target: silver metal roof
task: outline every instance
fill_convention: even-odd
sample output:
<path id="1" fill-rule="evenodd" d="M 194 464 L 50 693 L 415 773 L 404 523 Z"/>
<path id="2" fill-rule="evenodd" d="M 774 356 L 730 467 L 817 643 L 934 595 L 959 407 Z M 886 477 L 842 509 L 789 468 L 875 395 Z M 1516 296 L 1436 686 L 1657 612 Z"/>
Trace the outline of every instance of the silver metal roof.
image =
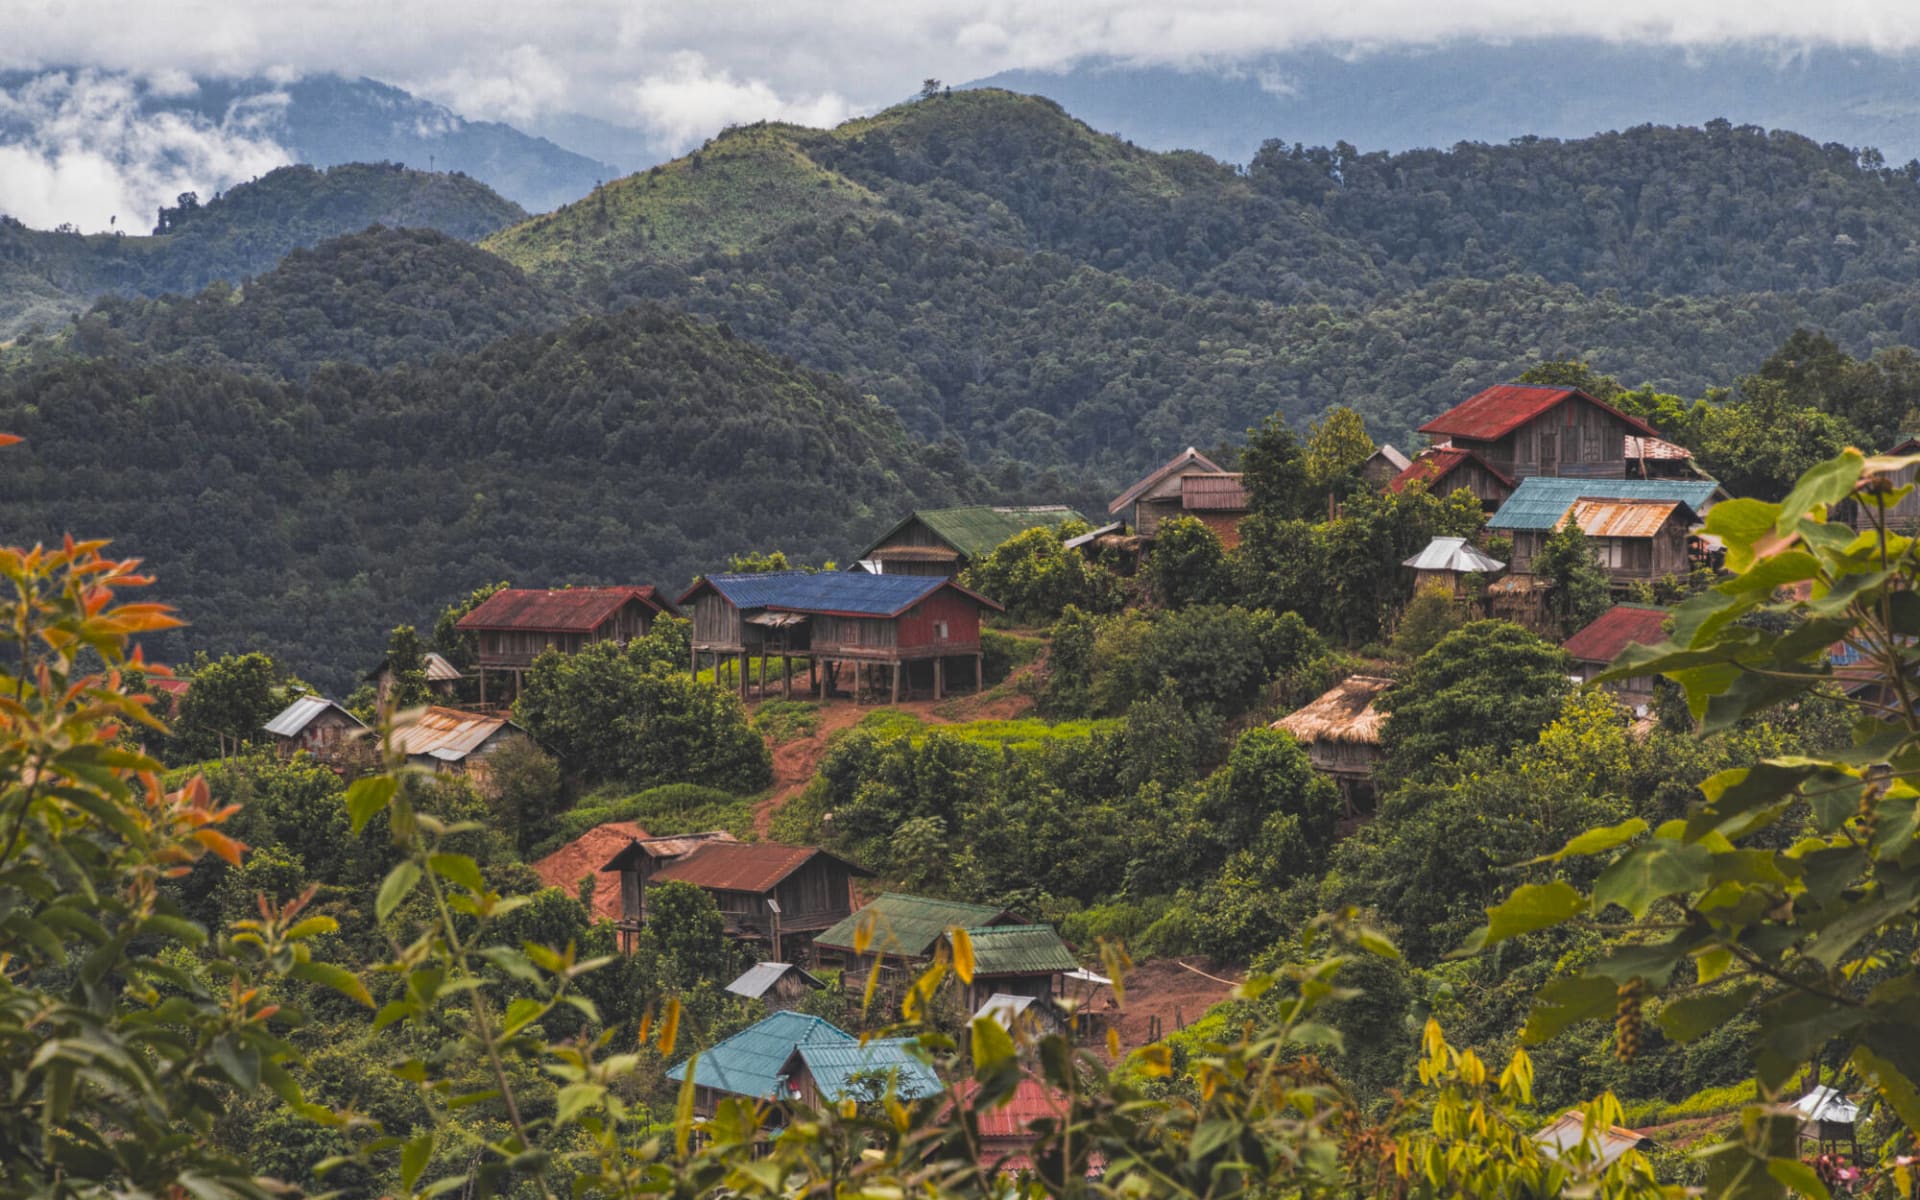
<path id="1" fill-rule="evenodd" d="M 725 987 L 724 991 L 752 999 L 760 999 L 789 971 L 797 971 L 811 987 L 820 988 L 825 986 L 823 982 L 809 973 L 790 964 L 777 962 L 763 962 L 753 966 Z"/>
<path id="2" fill-rule="evenodd" d="M 1124 522 L 1115 521 L 1091 530 L 1086 533 L 1066 540 L 1063 544 L 1063 548 L 1070 549 L 1075 549 L 1087 544 L 1102 536 L 1117 532 L 1124 527 Z"/>
<path id="3" fill-rule="evenodd" d="M 973 1015 L 974 1019 L 989 1017 L 1004 1027 L 1011 1028 L 1014 1021 L 1036 1001 L 1033 997 L 1004 993 L 995 993 L 988 998 Z"/>
<path id="4" fill-rule="evenodd" d="M 314 720 L 329 709 L 335 709 L 357 725 L 365 726 L 348 711 L 329 699 L 316 695 L 305 695 L 295 700 L 262 727 L 265 731 L 278 737 L 296 737 Z"/>
<path id="5" fill-rule="evenodd" d="M 1403 562 L 1403 566 L 1426 571 L 1479 572 L 1487 573 L 1503 569 L 1505 564 L 1468 545 L 1464 537 L 1436 537 L 1417 555 Z"/>

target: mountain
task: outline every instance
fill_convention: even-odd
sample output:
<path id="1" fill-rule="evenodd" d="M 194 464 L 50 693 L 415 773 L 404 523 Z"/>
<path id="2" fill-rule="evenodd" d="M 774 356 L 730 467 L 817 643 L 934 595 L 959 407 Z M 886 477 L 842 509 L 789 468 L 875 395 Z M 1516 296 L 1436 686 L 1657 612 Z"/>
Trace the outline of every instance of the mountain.
<path id="1" fill-rule="evenodd" d="M 648 300 L 691 310 L 819 369 L 840 372 L 896 409 L 923 437 L 955 439 L 969 456 L 1008 481 L 1039 464 L 1066 488 L 1104 489 L 1186 444 L 1213 445 L 1278 410 L 1303 423 L 1337 402 L 1360 408 L 1379 437 L 1395 438 L 1477 387 L 1507 379 L 1542 356 L 1581 355 L 1624 377 L 1699 391 L 1753 367 L 1799 322 L 1832 322 L 1857 350 L 1912 336 L 1906 307 L 1920 297 L 1920 189 L 1912 177 L 1795 135 L 1724 124 L 1398 153 L 1275 147 L 1242 171 L 1195 152 L 1154 153 L 1101 134 L 1042 98 L 981 89 L 917 101 L 825 132 L 771 124 L 726 132 L 697 153 L 598 189 L 585 199 L 491 236 L 483 245 L 601 307 Z"/>
<path id="2" fill-rule="evenodd" d="M 1793 130 L 1819 141 L 1876 147 L 1893 163 L 1920 157 L 1919 57 L 1836 47 L 1741 44 L 1686 47 L 1577 38 L 1545 38 L 1496 44 L 1462 41 L 1422 47 L 1310 48 L 1213 68 L 1178 69 L 1096 60 L 1055 71 L 1011 70 L 965 85 L 1044 94 L 1096 127 L 1158 150 L 1195 149 L 1236 164 L 1249 162 L 1265 140 L 1329 146 L 1341 141 L 1368 149 L 1400 150 L 1529 136 L 1573 138 L 1645 124 L 1703 124 L 1714 119 Z"/>
<path id="3" fill-rule="evenodd" d="M 191 154 L 200 142 L 224 148 L 240 146 L 269 155 L 269 163 L 290 161 L 315 166 L 392 162 L 423 171 L 455 172 L 471 176 L 532 211 L 543 211 L 580 196 L 621 170 L 505 124 L 469 120 L 447 108 L 376 80 L 321 73 L 288 82 L 264 78 L 199 77 L 184 87 L 162 88 L 145 79 L 86 69 L 0 72 L 0 143 L 35 144 L 39 125 L 59 124 L 78 133 L 81 148 L 114 160 L 122 171 L 148 170 L 156 153 Z M 147 127 L 162 115 L 177 123 L 123 149 L 112 141 L 121 126 Z M 191 163 L 198 173 L 219 176 L 226 161 L 256 161 L 260 156 L 211 153 Z M 240 178 L 218 177 L 206 191 L 232 185 Z"/>
<path id="4" fill-rule="evenodd" d="M 175 662 L 197 649 L 267 648 L 337 695 L 379 656 L 393 624 L 429 624 L 440 608 L 488 579 L 542 584 L 651 582 L 673 591 L 744 547 L 779 548 L 815 561 L 844 554 L 913 505 L 949 503 L 972 494 L 967 470 L 908 436 L 892 413 L 833 378 L 807 371 L 719 330 L 649 306 L 539 334 L 505 337 L 476 352 L 382 372 L 334 365 L 295 385 L 215 365 L 68 354 L 0 376 L 0 429 L 25 436 L 0 473 L 0 513 L 22 537 L 56 537 L 64 530 L 113 533 L 117 550 L 155 564 L 158 598 L 181 606 L 195 624 L 149 643 L 153 656 Z"/>
<path id="5" fill-rule="evenodd" d="M 527 216 L 525 210 L 469 177 L 407 170 L 392 164 L 351 164 L 322 170 L 304 166 L 280 168 L 202 203 L 196 198 L 161 211 L 159 225 L 165 232 L 146 237 L 33 230 L 0 216 L 0 340 L 36 328 L 53 329 L 101 295 L 145 296 L 196 292 L 216 280 L 237 281 L 275 266 L 289 251 L 376 224 L 429 228 L 470 241 Z"/>

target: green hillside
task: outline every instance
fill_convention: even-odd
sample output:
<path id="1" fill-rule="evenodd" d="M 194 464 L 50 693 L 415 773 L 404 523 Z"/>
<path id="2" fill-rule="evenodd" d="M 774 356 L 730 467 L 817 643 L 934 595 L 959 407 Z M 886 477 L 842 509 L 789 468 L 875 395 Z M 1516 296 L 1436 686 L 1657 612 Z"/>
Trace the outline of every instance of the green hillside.
<path id="1" fill-rule="evenodd" d="M 320 685 L 343 695 L 397 622 L 429 623 L 440 607 L 488 579 L 535 584 L 651 582 L 673 591 L 744 546 L 776 547 L 813 561 L 844 555 L 907 508 L 971 498 L 963 471 L 908 436 L 890 412 L 845 387 L 705 326 L 647 306 L 540 335 L 500 339 L 481 352 L 378 374 L 360 367 L 327 367 L 302 386 L 175 360 L 130 362 L 67 355 L 0 379 L 0 429 L 26 436 L 0 480 L 0 508 L 9 529 L 112 533 L 119 551 L 167 564 L 162 597 L 192 615 L 195 625 L 149 644 L 156 657 L 174 661 L 198 649 L 268 648 Z"/>
<path id="2" fill-rule="evenodd" d="M 377 224 L 434 229 L 469 242 L 525 217 L 525 211 L 468 176 L 412 171 L 392 164 L 349 164 L 321 170 L 305 166 L 283 167 L 203 203 L 196 199 L 161 211 L 154 236 L 89 235 L 32 229 L 0 216 L 0 341 L 36 328 L 49 331 L 102 294 L 138 296 L 196 292 L 218 280 L 237 281 L 271 268 L 290 251 Z"/>

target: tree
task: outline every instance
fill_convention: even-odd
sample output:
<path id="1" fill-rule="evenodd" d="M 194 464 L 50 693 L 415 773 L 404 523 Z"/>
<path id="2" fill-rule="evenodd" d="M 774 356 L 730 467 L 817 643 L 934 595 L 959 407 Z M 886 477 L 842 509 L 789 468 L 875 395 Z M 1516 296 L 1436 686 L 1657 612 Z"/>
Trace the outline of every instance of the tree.
<path id="1" fill-rule="evenodd" d="M 932 99 L 941 92 L 942 82 L 937 78 L 929 77 L 924 79 L 918 97 L 923 100 Z"/>
<path id="2" fill-rule="evenodd" d="M 1252 512 L 1280 518 L 1300 517 L 1306 513 L 1313 493 L 1307 465 L 1295 434 L 1282 417 L 1277 414 L 1267 417 L 1261 426 L 1248 430 L 1246 444 L 1241 452 L 1239 464 Z"/>
<path id="3" fill-rule="evenodd" d="M 428 686 L 424 652 L 421 642 L 412 626 L 400 625 L 393 629 L 389 638 L 386 667 L 391 679 L 386 701 L 394 711 L 403 711 L 429 704 L 433 696 Z"/>
<path id="4" fill-rule="evenodd" d="M 775 550 L 770 552 L 750 551 L 730 555 L 727 560 L 726 571 L 731 574 L 746 574 L 788 571 L 794 569 L 785 552 Z"/>
<path id="5" fill-rule="evenodd" d="M 1547 604 L 1554 617 L 1562 638 L 1569 637 L 1606 611 L 1611 601 L 1611 585 L 1606 572 L 1601 568 L 1583 531 L 1569 521 L 1547 537 L 1533 563 L 1534 574 L 1548 585 Z"/>
<path id="6" fill-rule="evenodd" d="M 1161 521 L 1143 567 L 1155 602 L 1164 608 L 1173 609 L 1218 601 L 1230 583 L 1225 554 L 1219 538 L 1210 527 L 1196 518 L 1182 515 Z"/>
<path id="7" fill-rule="evenodd" d="M 1356 470 L 1374 453 L 1375 445 L 1367 432 L 1364 421 L 1356 411 L 1343 405 L 1328 410 L 1319 421 L 1310 424 L 1308 443 L 1303 463 L 1308 482 L 1317 492 L 1328 496 L 1330 508 L 1333 501 L 1357 480 Z"/>
<path id="8" fill-rule="evenodd" d="M 648 916 L 647 926 L 659 954 L 659 983 L 668 989 L 688 990 L 703 984 L 722 984 L 732 977 L 733 956 L 724 921 L 710 892 L 681 881 L 670 881 L 647 888 L 646 900 Z"/>
<path id="9" fill-rule="evenodd" d="M 1508 621 L 1474 621 L 1447 635 L 1417 660 L 1398 684 L 1376 700 L 1377 707 L 1389 714 L 1382 736 L 1386 773 L 1391 777 L 1411 777 L 1477 746 L 1498 754 L 1530 740 L 1553 719 L 1570 688 L 1570 661 L 1562 650 Z"/>
<path id="10" fill-rule="evenodd" d="M 511 586 L 506 580 L 478 587 L 461 600 L 446 607 L 435 621 L 433 639 L 433 648 L 464 674 L 470 671 L 477 657 L 476 634 L 457 629 L 457 622 L 494 594 Z"/>
<path id="11" fill-rule="evenodd" d="M 1118 606 L 1118 582 L 1104 570 L 1089 565 L 1082 553 L 1065 549 L 1057 532 L 1047 528 L 1032 528 L 1015 535 L 969 566 L 962 576 L 963 584 L 1003 604 L 1015 619 L 1031 623 L 1049 621 L 1059 616 L 1070 605 L 1098 613 Z"/>
<path id="12" fill-rule="evenodd" d="M 1847 445 L 1854 435 L 1843 421 L 1815 407 L 1796 405 L 1783 381 L 1752 375 L 1741 381 L 1739 400 L 1724 404 L 1703 403 L 1694 450 L 1705 467 L 1736 495 L 1770 498 L 1784 496 L 1797 478 Z"/>
<path id="13" fill-rule="evenodd" d="M 1394 637 L 1395 649 L 1417 659 L 1447 635 L 1464 624 L 1464 615 L 1452 587 L 1436 579 L 1419 588 L 1403 610 Z"/>
<path id="14" fill-rule="evenodd" d="M 244 743 L 261 738 L 261 729 L 284 705 L 277 666 L 265 653 L 251 652 L 208 661 L 203 656 L 195 661 L 189 675 L 191 685 L 181 701 L 172 732 L 172 753 L 178 761 L 197 761 L 213 755 L 223 758 L 238 751 Z"/>
<path id="15" fill-rule="evenodd" d="M 488 755 L 483 792 L 499 829 L 512 838 L 523 853 L 545 837 L 553 819 L 561 812 L 566 792 L 558 762 L 528 738 L 513 738 Z"/>

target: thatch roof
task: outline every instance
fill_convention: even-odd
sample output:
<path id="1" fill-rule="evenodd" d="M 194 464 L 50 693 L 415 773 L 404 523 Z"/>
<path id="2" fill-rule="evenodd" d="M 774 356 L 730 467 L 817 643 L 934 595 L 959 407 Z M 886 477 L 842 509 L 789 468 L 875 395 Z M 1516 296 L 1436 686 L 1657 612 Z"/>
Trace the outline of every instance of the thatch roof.
<path id="1" fill-rule="evenodd" d="M 1273 724 L 1272 728 L 1286 731 L 1305 744 L 1324 741 L 1363 745 L 1379 745 L 1387 715 L 1376 708 L 1374 701 L 1394 683 L 1391 679 L 1357 675 L 1348 678 L 1312 702 Z"/>

